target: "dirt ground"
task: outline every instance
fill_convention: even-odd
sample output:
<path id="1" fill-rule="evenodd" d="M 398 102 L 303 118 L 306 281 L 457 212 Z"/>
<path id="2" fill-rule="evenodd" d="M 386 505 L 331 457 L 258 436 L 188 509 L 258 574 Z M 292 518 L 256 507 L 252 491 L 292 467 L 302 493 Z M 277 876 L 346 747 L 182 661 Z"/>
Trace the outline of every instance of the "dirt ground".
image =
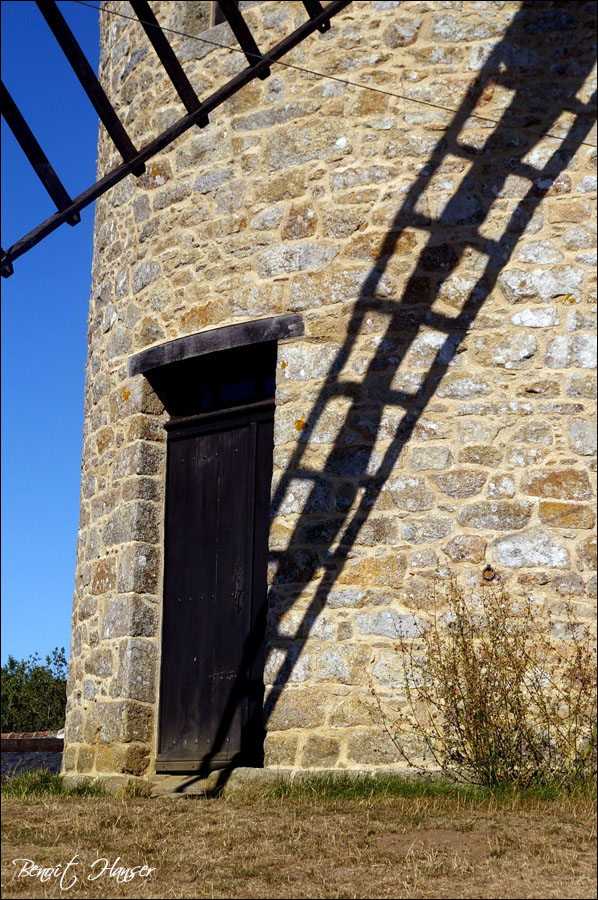
<path id="1" fill-rule="evenodd" d="M 5 898 L 71 897 L 160 898 L 591 898 L 596 897 L 595 804 L 590 800 L 509 800 L 419 797 L 370 799 L 298 798 L 230 799 L 48 796 L 22 799 L 4 796 L 2 803 L 2 889 Z"/>

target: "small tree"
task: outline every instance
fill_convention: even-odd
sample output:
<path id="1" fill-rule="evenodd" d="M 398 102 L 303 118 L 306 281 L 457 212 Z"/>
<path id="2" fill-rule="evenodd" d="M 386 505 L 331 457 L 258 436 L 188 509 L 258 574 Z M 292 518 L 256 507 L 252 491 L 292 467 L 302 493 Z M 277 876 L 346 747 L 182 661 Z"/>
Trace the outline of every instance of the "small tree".
<path id="1" fill-rule="evenodd" d="M 64 726 L 66 695 L 67 664 L 64 647 L 54 649 L 46 658 L 46 664 L 41 664 L 39 654 L 34 654 L 25 660 L 17 660 L 9 655 L 7 663 L 1 669 L 1 732 L 17 731 L 22 732 L 56 730 Z"/>

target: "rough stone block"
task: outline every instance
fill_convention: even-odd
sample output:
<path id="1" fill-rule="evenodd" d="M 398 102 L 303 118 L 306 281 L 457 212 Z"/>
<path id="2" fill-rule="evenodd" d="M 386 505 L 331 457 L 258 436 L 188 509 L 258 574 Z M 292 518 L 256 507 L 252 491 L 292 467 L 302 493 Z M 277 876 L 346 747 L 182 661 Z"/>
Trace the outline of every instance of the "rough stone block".
<path id="1" fill-rule="evenodd" d="M 506 530 L 523 528 L 529 521 L 532 510 L 532 503 L 525 501 L 480 501 L 463 506 L 457 516 L 458 523 L 464 526 L 480 529 Z"/>
<path id="2" fill-rule="evenodd" d="M 415 447 L 411 452 L 409 462 L 411 469 L 418 471 L 450 468 L 453 462 L 453 456 L 450 447 L 446 445 Z"/>
<path id="3" fill-rule="evenodd" d="M 91 584 L 91 590 L 93 594 L 103 594 L 113 590 L 116 586 L 116 557 L 108 557 L 98 561 L 93 567 L 93 572 Z"/>
<path id="4" fill-rule="evenodd" d="M 268 721 L 267 726 L 269 731 L 279 731 L 297 728 L 313 728 L 321 725 L 324 718 L 326 702 L 325 697 L 310 690 L 302 688 L 298 689 L 287 689 L 278 697 L 272 713 Z"/>
<path id="5" fill-rule="evenodd" d="M 85 672 L 103 679 L 108 677 L 112 674 L 113 666 L 112 651 L 108 648 L 95 648 L 89 655 L 85 662 Z"/>
<path id="6" fill-rule="evenodd" d="M 417 636 L 421 631 L 423 623 L 418 617 L 410 614 L 402 614 L 395 610 L 385 609 L 371 613 L 360 613 L 355 618 L 355 624 L 359 634 L 370 635 L 378 635 L 392 638 Z"/>
<path id="7" fill-rule="evenodd" d="M 576 546 L 576 550 L 581 563 L 590 570 L 596 570 L 597 564 L 597 540 L 595 534 L 581 541 Z"/>
<path id="8" fill-rule="evenodd" d="M 160 554 L 156 547 L 150 545 L 136 544 L 125 547 L 121 555 L 118 576 L 118 592 L 123 593 L 155 593 L 158 588 L 160 571 Z"/>
<path id="9" fill-rule="evenodd" d="M 155 702 L 156 693 L 157 648 L 154 643 L 143 638 L 129 638 L 119 644 L 118 649 L 118 667 L 115 675 L 110 684 L 110 693 L 112 697 L 138 700 L 149 703 Z"/>
<path id="10" fill-rule="evenodd" d="M 157 632 L 157 610 L 137 597 L 128 595 L 111 599 L 106 605 L 102 619 L 102 638 L 107 639 L 119 637 L 154 637 Z"/>
<path id="11" fill-rule="evenodd" d="M 523 478 L 522 488 L 523 492 L 529 495 L 534 496 L 568 500 L 585 500 L 590 498 L 592 494 L 587 472 L 574 469 L 552 469 L 533 472 Z"/>
<path id="12" fill-rule="evenodd" d="M 475 563 L 479 563 L 483 561 L 485 557 L 487 542 L 481 537 L 477 535 L 455 535 L 442 549 L 445 554 L 453 561 L 467 561 Z"/>
<path id="13" fill-rule="evenodd" d="M 305 768 L 324 768 L 328 767 L 332 768 L 336 765 L 340 751 L 340 742 L 336 739 L 318 735 L 315 735 L 308 738 L 302 751 L 301 756 L 301 766 Z"/>
<path id="14" fill-rule="evenodd" d="M 456 469 L 452 471 L 436 474 L 429 477 L 438 487 L 442 493 L 454 498 L 466 498 L 474 496 L 480 493 L 487 479 L 487 473 L 479 470 Z"/>
<path id="15" fill-rule="evenodd" d="M 492 546 L 494 562 L 498 564 L 513 568 L 537 566 L 547 566 L 557 568 L 568 568 L 570 564 L 569 553 L 559 538 L 549 532 L 545 532 L 538 529 L 529 530 L 501 537 L 494 541 Z"/>
<path id="16" fill-rule="evenodd" d="M 539 518 L 542 523 L 557 527 L 572 528 L 590 528 L 594 525 L 595 519 L 595 514 L 592 508 L 583 504 L 571 502 L 568 503 L 556 500 L 541 501 L 539 507 Z"/>
<path id="17" fill-rule="evenodd" d="M 296 761 L 298 740 L 296 735 L 269 731 L 266 735 L 264 743 L 264 762 L 265 766 L 281 766 L 290 767 L 294 766 Z"/>
<path id="18" fill-rule="evenodd" d="M 357 684 L 362 681 L 365 665 L 369 661 L 371 654 L 368 648 L 362 645 L 354 645 L 344 644 L 333 648 L 324 648 L 321 653 L 315 676 L 317 681 L 332 681 L 347 684 Z"/>
<path id="19" fill-rule="evenodd" d="M 95 701 L 88 711 L 85 724 L 84 735 L 86 743 L 91 744 L 101 743 L 108 744 L 115 744 L 129 742 L 139 742 L 147 745 L 150 741 L 152 736 L 153 715 L 152 710 L 149 706 L 144 706 L 132 700 L 122 700 L 118 701 Z"/>
<path id="20" fill-rule="evenodd" d="M 591 456 L 596 454 L 597 446 L 597 426 L 595 421 L 591 421 L 584 419 L 573 419 L 569 424 L 569 440 L 571 448 L 574 452 L 584 456 Z"/>
<path id="21" fill-rule="evenodd" d="M 388 734 L 377 732 L 359 732 L 351 735 L 348 741 L 347 756 L 353 763 L 371 765 L 386 765 L 400 762 L 400 757 L 398 749 Z"/>

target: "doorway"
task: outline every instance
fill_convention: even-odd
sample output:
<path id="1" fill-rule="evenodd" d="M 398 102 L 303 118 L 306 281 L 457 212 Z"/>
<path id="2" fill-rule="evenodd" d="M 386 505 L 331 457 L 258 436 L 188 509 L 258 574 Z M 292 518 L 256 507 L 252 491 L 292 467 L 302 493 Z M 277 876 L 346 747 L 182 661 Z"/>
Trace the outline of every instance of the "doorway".
<path id="1" fill-rule="evenodd" d="M 263 677 L 267 590 L 267 559 L 272 465 L 276 342 L 269 342 L 212 353 L 159 368 L 147 375 L 172 417 L 166 426 L 167 442 L 161 673 L 156 772 L 203 772 L 235 765 L 263 765 Z"/>

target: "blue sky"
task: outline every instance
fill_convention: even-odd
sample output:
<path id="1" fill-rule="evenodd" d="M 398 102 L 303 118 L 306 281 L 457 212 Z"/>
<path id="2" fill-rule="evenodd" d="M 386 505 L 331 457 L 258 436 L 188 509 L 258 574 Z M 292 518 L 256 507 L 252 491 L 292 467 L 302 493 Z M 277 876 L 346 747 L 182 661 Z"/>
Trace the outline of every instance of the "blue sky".
<path id="1" fill-rule="evenodd" d="M 2 663 L 9 654 L 21 659 L 36 651 L 44 656 L 57 645 L 69 649 L 79 501 L 87 315 L 91 275 L 93 207 L 86 208 L 77 227 L 63 226 L 14 263 L 14 275 L 2 281 Z M 34 2 L 1 2 L 2 79 L 72 197 L 95 181 L 97 117 Z M 5 249 L 55 211 L 55 207 L 2 119 L 2 245 Z M 58 5 L 91 63 L 97 71 L 99 31 L 98 12 L 71 2 L 62 2 Z"/>

